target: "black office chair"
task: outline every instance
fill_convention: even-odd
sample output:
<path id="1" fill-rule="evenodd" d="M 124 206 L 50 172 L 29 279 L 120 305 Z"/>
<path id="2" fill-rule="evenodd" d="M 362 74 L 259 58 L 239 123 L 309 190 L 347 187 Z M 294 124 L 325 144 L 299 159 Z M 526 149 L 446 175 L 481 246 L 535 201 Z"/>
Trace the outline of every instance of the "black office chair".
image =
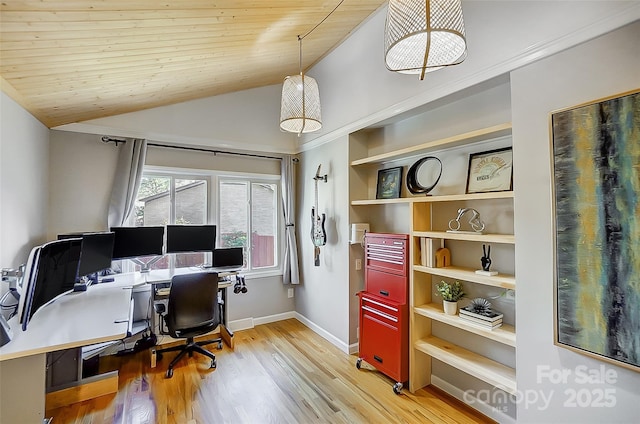
<path id="1" fill-rule="evenodd" d="M 172 278 L 168 303 L 165 314 L 164 304 L 155 305 L 157 311 L 164 319 L 166 330 L 161 324 L 160 329 L 160 334 L 167 334 L 174 338 L 187 338 L 187 344 L 167 348 L 156 351 L 157 359 L 161 359 L 164 352 L 175 351 L 181 351 L 170 363 L 166 372 L 166 378 L 171 378 L 173 374 L 173 367 L 187 352 L 191 358 L 194 351 L 211 358 L 211 368 L 216 368 L 216 358 L 214 354 L 206 350 L 201 346 L 213 343 L 218 343 L 218 349 L 222 349 L 222 342 L 220 338 L 203 341 L 194 341 L 194 337 L 213 331 L 221 322 L 221 308 L 218 302 L 218 274 L 205 272 L 195 274 L 177 275 Z"/>

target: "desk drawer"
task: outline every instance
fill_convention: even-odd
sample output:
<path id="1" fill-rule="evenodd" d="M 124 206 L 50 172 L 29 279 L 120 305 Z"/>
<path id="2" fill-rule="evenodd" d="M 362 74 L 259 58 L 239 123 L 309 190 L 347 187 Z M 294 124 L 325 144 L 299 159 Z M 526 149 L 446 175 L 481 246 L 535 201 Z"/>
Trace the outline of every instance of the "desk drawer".
<path id="1" fill-rule="evenodd" d="M 366 267 L 394 273 L 401 275 L 408 275 L 408 235 L 400 234 L 367 233 L 365 237 L 365 253 Z"/>
<path id="2" fill-rule="evenodd" d="M 360 299 L 360 326 L 359 357 L 383 373 L 399 382 L 406 382 L 408 378 L 408 322 L 407 305 L 390 302 L 369 295 L 361 292 Z"/>

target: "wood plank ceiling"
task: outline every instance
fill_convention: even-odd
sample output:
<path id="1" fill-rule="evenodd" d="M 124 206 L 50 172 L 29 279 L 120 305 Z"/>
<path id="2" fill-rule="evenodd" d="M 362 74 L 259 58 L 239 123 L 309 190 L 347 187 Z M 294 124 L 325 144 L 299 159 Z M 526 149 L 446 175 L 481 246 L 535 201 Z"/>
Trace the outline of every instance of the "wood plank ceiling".
<path id="1" fill-rule="evenodd" d="M 37 0 L 2 0 L 0 4 L 0 72 L 2 89 L 48 127 L 98 118 L 278 83 L 287 75 L 298 73 L 299 50 L 297 36 L 306 33 L 323 19 L 340 2 L 313 0 Z M 345 0 L 331 17 L 303 41 L 303 68 L 309 67 L 344 39 L 355 28 L 386 2 L 379 0 Z"/>

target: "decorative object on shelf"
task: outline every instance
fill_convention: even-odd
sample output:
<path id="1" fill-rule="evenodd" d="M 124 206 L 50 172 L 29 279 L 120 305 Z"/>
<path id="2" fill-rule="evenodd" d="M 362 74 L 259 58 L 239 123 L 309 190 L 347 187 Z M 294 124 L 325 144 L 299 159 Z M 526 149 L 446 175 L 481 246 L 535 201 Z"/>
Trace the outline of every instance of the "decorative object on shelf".
<path id="1" fill-rule="evenodd" d="M 437 249 L 435 256 L 435 267 L 440 268 L 450 266 L 452 265 L 451 260 L 451 254 L 449 249 L 445 247 Z"/>
<path id="2" fill-rule="evenodd" d="M 512 148 L 509 147 L 485 152 L 471 154 L 469 160 L 467 184 L 466 193 L 476 193 L 506 191 L 512 190 Z"/>
<path id="3" fill-rule="evenodd" d="M 640 372 L 640 287 L 637 282 L 640 271 L 640 229 L 638 213 L 640 209 L 640 191 L 638 186 L 640 155 L 640 90 L 551 113 L 553 142 L 555 238 L 555 343 L 559 346 Z"/>
<path id="4" fill-rule="evenodd" d="M 456 218 L 449 221 L 449 230 L 446 232 L 459 233 L 464 233 L 481 234 L 485 227 L 484 222 L 480 218 L 480 213 L 476 210 L 472 208 L 458 208 L 458 214 Z M 472 231 L 464 230 L 460 230 L 461 226 L 460 218 L 468 212 L 472 212 L 472 215 L 468 222 L 470 224 Z"/>
<path id="5" fill-rule="evenodd" d="M 384 169 L 378 171 L 376 197 L 376 199 L 386 199 L 399 198 L 402 184 L 402 167 L 396 167 L 394 168 Z"/>
<path id="6" fill-rule="evenodd" d="M 332 14 L 345 0 L 341 0 L 335 8 L 321 21 L 304 35 L 297 35 L 299 46 L 299 75 L 288 76 L 284 78 L 281 100 L 281 105 L 280 128 L 285 131 L 297 133 L 299 137 L 302 133 L 307 133 L 319 130 L 322 126 L 321 113 L 321 108 L 318 84 L 314 78 L 304 75 L 302 65 L 302 40 L 310 34 Z"/>
<path id="7" fill-rule="evenodd" d="M 318 207 L 318 181 L 322 181 L 327 182 L 327 174 L 320 176 L 321 163 L 317 169 L 316 175 L 313 177 L 315 185 L 315 203 L 312 209 L 311 215 L 312 223 L 311 236 L 314 246 L 314 266 L 320 266 L 320 247 L 326 245 L 326 234 L 324 226 L 326 217 L 324 213 L 320 214 Z"/>
<path id="8" fill-rule="evenodd" d="M 455 315 L 457 312 L 457 302 L 466 295 L 463 290 L 462 285 L 459 281 L 454 281 L 456 282 L 450 284 L 442 280 L 441 283 L 436 285 L 436 294 L 442 297 L 443 301 L 443 306 L 445 314 L 450 315 Z"/>
<path id="9" fill-rule="evenodd" d="M 503 314 L 497 311 L 491 310 L 491 303 L 487 300 L 483 298 L 474 298 L 470 304 L 464 307 L 460 308 L 460 318 L 478 327 L 492 330 L 501 326 L 503 322 Z"/>
<path id="10" fill-rule="evenodd" d="M 420 80 L 424 79 L 425 73 L 461 63 L 466 57 L 466 41 L 461 0 L 389 0 L 384 36 L 385 50 L 385 63 L 387 68 L 392 71 L 408 74 L 420 74 Z"/>
<path id="11" fill-rule="evenodd" d="M 482 270 L 476 270 L 475 273 L 477 274 L 489 276 L 493 276 L 499 273 L 496 271 L 491 271 L 490 268 L 492 262 L 490 256 L 491 246 L 483 244 L 482 249 L 483 247 L 483 255 L 481 258 Z"/>
<path id="12" fill-rule="evenodd" d="M 413 194 L 423 194 L 427 195 L 437 184 L 441 177 L 443 168 L 442 163 L 437 157 L 431 156 L 427 156 L 415 162 L 408 170 L 406 181 L 407 189 Z"/>
<path id="13" fill-rule="evenodd" d="M 350 244 L 361 244 L 364 248 L 364 238 L 366 233 L 370 231 L 370 225 L 367 223 L 352 223 L 351 226 Z"/>

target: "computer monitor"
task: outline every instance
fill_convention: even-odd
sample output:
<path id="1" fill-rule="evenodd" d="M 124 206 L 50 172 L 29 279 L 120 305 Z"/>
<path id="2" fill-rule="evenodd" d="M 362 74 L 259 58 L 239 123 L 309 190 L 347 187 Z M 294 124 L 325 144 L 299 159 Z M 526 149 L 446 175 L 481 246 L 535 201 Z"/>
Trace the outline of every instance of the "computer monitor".
<path id="1" fill-rule="evenodd" d="M 213 268 L 242 268 L 244 264 L 244 256 L 242 247 L 235 247 L 231 248 L 223 248 L 215 249 L 213 253 Z"/>
<path id="2" fill-rule="evenodd" d="M 77 275 L 82 243 L 82 238 L 72 238 L 70 239 L 58 240 L 47 243 L 33 250 L 29 260 L 28 268 L 29 276 L 23 291 L 19 308 L 20 320 L 23 330 L 26 330 L 29 321 L 36 311 L 61 295 L 73 290 Z"/>
<path id="3" fill-rule="evenodd" d="M 82 235 L 81 254 L 78 269 L 78 278 L 91 276 L 101 271 L 111 267 L 115 236 L 114 232 L 103 232 L 99 233 L 86 233 Z M 98 278 L 89 278 L 96 282 Z"/>
<path id="4" fill-rule="evenodd" d="M 159 256 L 163 255 L 163 250 L 164 226 L 151 226 L 149 227 L 113 227 L 110 229 L 114 234 L 113 259 L 129 259 L 147 256 Z"/>
<path id="5" fill-rule="evenodd" d="M 211 252 L 215 249 L 216 235 L 216 225 L 167 225 L 167 236 L 166 253 L 173 253 L 196 252 Z"/>

